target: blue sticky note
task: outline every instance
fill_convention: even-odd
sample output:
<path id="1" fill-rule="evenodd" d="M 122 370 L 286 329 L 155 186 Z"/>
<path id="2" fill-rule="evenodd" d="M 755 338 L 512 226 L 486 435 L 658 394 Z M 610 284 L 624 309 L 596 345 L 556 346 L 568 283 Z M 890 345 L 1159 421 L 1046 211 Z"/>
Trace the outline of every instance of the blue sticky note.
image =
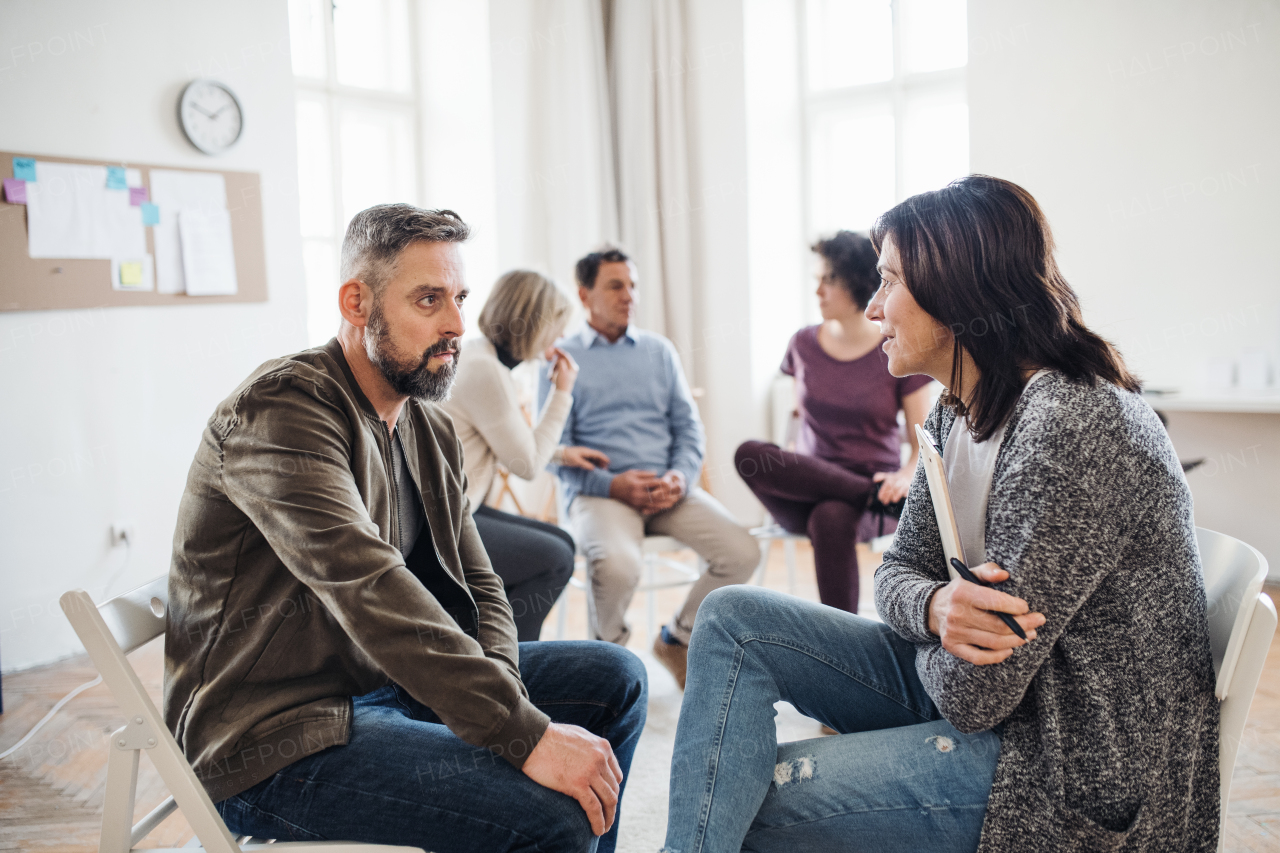
<path id="1" fill-rule="evenodd" d="M 126 169 L 122 167 L 107 166 L 107 181 L 106 185 L 108 189 L 119 190 L 127 190 Z"/>
<path id="2" fill-rule="evenodd" d="M 35 160 L 32 158 L 13 158 L 13 178 L 29 182 L 37 181 Z"/>
<path id="3" fill-rule="evenodd" d="M 144 202 L 140 206 L 144 226 L 153 226 L 159 224 L 160 218 L 160 214 L 158 205 L 148 202 Z"/>

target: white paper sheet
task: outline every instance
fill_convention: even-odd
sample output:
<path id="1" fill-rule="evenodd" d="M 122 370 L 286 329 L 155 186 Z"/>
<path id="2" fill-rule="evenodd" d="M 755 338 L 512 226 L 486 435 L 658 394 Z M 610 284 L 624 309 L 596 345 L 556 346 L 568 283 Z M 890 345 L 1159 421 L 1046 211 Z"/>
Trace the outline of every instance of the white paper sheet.
<path id="1" fill-rule="evenodd" d="M 149 253 L 137 258 L 112 258 L 111 263 L 111 282 L 113 290 L 122 291 L 137 291 L 141 292 L 154 290 L 154 263 L 153 256 Z M 142 282 L 137 285 L 125 285 L 121 283 L 120 263 L 142 263 Z"/>
<path id="2" fill-rule="evenodd" d="M 38 161 L 37 166 L 38 181 L 27 184 L 28 255 L 33 258 L 88 258 L 139 257 L 146 253 L 145 234 L 139 209 L 130 205 L 128 191 L 106 189 L 107 172 L 105 166 L 91 166 Z"/>
<path id="3" fill-rule="evenodd" d="M 191 208 L 181 210 L 178 216 L 183 268 L 187 295 L 234 295 L 237 289 L 230 213 L 225 210 L 208 211 Z"/>
<path id="4" fill-rule="evenodd" d="M 179 231 L 179 213 L 185 210 L 208 211 L 225 211 L 227 206 L 225 183 L 222 174 L 153 169 L 150 173 L 150 200 L 159 207 L 160 223 L 152 228 L 154 243 L 157 285 L 159 293 L 176 293 L 189 292 L 186 284 Z"/>

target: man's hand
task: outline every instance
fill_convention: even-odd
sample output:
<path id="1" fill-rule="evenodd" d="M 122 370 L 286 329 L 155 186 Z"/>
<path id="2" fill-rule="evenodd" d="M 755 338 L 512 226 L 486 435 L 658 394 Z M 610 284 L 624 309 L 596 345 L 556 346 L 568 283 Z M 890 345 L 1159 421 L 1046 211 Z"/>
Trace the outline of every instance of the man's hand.
<path id="1" fill-rule="evenodd" d="M 538 784 L 574 798 L 585 811 L 595 835 L 602 835 L 610 829 L 614 820 L 623 774 L 608 741 L 574 725 L 551 723 L 540 741 L 523 765 L 523 772 Z"/>
<path id="2" fill-rule="evenodd" d="M 653 471 L 643 470 L 631 470 L 615 476 L 610 483 L 609 496 L 643 512 L 652 504 L 651 493 L 659 488 L 660 480 Z"/>
<path id="3" fill-rule="evenodd" d="M 686 495 L 687 487 L 684 475 L 679 471 L 671 470 L 657 480 L 658 485 L 650 493 L 650 504 L 641 510 L 644 515 L 651 515 L 672 508 Z"/>
<path id="4" fill-rule="evenodd" d="M 1042 613 L 1030 612 L 1027 603 L 1019 598 L 957 578 L 936 591 L 929 603 L 928 626 L 930 631 L 941 638 L 943 648 L 952 654 L 975 665 L 987 665 L 1002 662 L 1010 656 L 1015 648 L 1025 643 L 991 611 L 1008 613 L 1014 616 L 1027 635 L 1028 641 L 1036 638 L 1035 630 L 1047 621 Z M 997 583 L 1008 579 L 1009 575 L 995 563 L 989 562 L 971 569 L 974 575 L 987 582 Z"/>
<path id="5" fill-rule="evenodd" d="M 601 451 L 579 446 L 568 446 L 563 448 L 561 458 L 563 465 L 591 470 L 598 468 L 607 468 L 609 464 L 609 457 Z"/>

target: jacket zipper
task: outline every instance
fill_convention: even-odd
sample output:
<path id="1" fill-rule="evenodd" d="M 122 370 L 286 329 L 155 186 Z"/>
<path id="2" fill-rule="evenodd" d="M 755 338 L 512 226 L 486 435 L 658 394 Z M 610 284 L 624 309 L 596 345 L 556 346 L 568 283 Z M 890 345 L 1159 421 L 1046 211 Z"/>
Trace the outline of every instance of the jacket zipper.
<path id="1" fill-rule="evenodd" d="M 390 443 L 395 440 L 390 428 L 384 422 L 380 421 L 388 436 L 387 457 L 383 460 L 388 467 L 393 485 L 393 531 L 398 548 L 407 564 L 408 556 L 403 551 L 400 535 L 399 514 L 400 496 L 398 479 L 395 474 Z M 472 603 L 472 607 L 477 609 L 477 631 L 478 629 L 478 608 L 467 584 L 458 582 L 444 565 L 443 557 L 438 547 L 438 540 L 430 524 L 430 515 L 425 512 L 425 500 L 424 503 L 424 526 L 428 533 L 439 566 L 454 583 L 462 589 Z M 412 472 L 408 476 L 416 487 Z M 407 467 L 407 457 L 405 461 Z"/>
<path id="2" fill-rule="evenodd" d="M 444 564 L 443 558 L 438 548 L 438 539 L 431 527 L 430 516 L 425 510 L 425 500 L 423 500 L 424 510 L 424 527 L 428 532 L 438 564 L 448 577 L 463 590 L 477 612 L 477 631 L 479 626 L 478 609 L 468 584 L 463 580 L 460 584 Z M 414 486 L 421 490 L 414 478 L 413 471 L 409 471 L 409 477 Z"/>
<path id="3" fill-rule="evenodd" d="M 399 517 L 399 510 L 400 498 L 397 479 L 394 467 L 393 454 L 391 443 L 394 439 L 391 428 L 379 419 L 380 425 L 384 428 L 388 441 L 384 456 L 384 462 L 390 479 L 392 483 L 392 535 L 398 549 L 407 562 L 407 555 L 403 555 Z"/>

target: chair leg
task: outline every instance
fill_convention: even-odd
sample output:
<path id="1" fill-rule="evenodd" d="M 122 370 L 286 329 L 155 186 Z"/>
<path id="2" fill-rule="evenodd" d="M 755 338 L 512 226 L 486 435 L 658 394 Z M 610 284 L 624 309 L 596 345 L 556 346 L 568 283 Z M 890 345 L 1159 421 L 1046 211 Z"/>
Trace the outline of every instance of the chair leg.
<path id="1" fill-rule="evenodd" d="M 565 636 L 568 601 L 568 597 L 570 585 L 566 584 L 560 595 L 557 605 L 557 619 L 556 640 L 563 640 Z"/>
<path id="2" fill-rule="evenodd" d="M 795 540 L 791 539 L 785 539 L 783 543 L 788 580 L 788 592 L 792 595 L 796 595 L 796 563 L 797 561 Z"/>
<path id="3" fill-rule="evenodd" d="M 762 539 L 760 542 L 760 562 L 753 576 L 751 583 L 763 587 L 765 586 L 765 577 L 768 559 L 773 539 Z"/>
<path id="4" fill-rule="evenodd" d="M 117 748 L 113 743 L 108 746 L 109 753 L 99 853 L 128 853 L 131 847 L 132 820 L 135 803 L 140 749 L 125 750 Z"/>
<path id="5" fill-rule="evenodd" d="M 647 636 L 651 646 L 655 639 L 655 601 L 656 591 L 650 588 L 647 593 Z M 656 557 L 646 557 L 645 562 L 645 586 L 652 587 L 655 577 Z"/>

